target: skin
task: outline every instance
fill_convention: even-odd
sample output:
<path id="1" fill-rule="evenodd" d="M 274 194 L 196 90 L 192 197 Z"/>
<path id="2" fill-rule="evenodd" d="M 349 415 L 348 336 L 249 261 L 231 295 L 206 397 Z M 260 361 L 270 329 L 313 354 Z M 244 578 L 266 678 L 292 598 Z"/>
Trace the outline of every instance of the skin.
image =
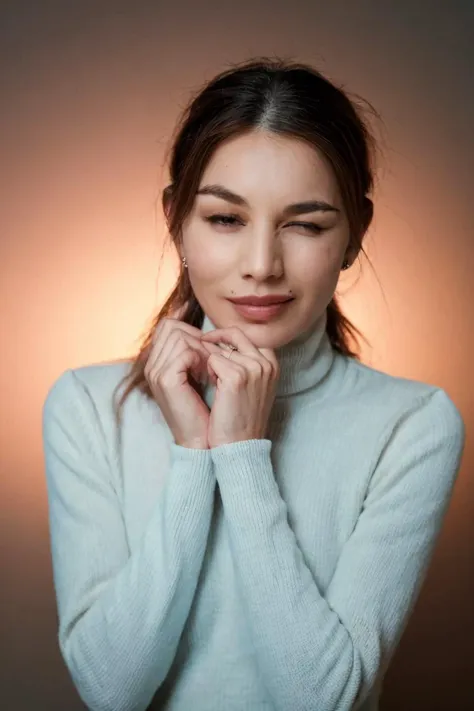
<path id="1" fill-rule="evenodd" d="M 316 150 L 302 141 L 259 130 L 229 140 L 216 150 L 203 173 L 199 189 L 212 185 L 222 186 L 245 199 L 247 205 L 238 205 L 213 195 L 197 195 L 191 212 L 183 224 L 181 256 L 186 256 L 189 276 L 195 296 L 218 330 L 237 326 L 257 348 L 277 349 L 298 338 L 314 327 L 332 298 L 336 289 L 342 264 L 346 257 L 350 263 L 358 256 L 349 250 L 349 226 L 336 180 L 331 167 Z M 226 298 L 251 294 L 260 295 L 268 293 L 284 293 L 296 297 L 279 315 L 265 322 L 253 322 L 240 315 Z M 334 207 L 336 211 L 315 211 L 289 216 L 284 216 L 284 208 L 289 204 L 316 200 L 323 201 Z M 206 219 L 214 215 L 233 216 L 220 223 L 211 223 Z M 322 229 L 317 233 L 298 223 L 310 223 Z"/>

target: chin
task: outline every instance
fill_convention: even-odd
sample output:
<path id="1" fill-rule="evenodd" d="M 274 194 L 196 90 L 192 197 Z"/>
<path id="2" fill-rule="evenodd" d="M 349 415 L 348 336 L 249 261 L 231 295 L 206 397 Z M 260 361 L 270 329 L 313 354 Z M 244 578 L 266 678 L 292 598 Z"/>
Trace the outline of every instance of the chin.
<path id="1" fill-rule="evenodd" d="M 232 324 L 240 328 L 245 335 L 249 338 L 256 347 L 263 348 L 278 349 L 290 342 L 297 334 L 291 334 L 289 327 L 275 321 L 271 320 L 264 322 L 254 322 L 246 321 L 236 322 Z"/>

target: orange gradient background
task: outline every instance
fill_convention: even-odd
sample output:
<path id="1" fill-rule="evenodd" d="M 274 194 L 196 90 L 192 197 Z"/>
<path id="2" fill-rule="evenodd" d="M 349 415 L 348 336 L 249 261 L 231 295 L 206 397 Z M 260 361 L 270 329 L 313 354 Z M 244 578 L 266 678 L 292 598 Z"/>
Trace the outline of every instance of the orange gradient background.
<path id="1" fill-rule="evenodd" d="M 370 100 L 381 114 L 385 127 L 374 124 L 381 141 L 374 220 L 365 245 L 375 272 L 365 260 L 341 276 L 339 290 L 346 313 L 370 341 L 370 348 L 362 344 L 363 362 L 392 374 L 443 386 L 459 408 L 467 426 L 467 441 L 461 472 L 428 578 L 386 680 L 381 710 L 466 709 L 474 699 L 472 684 L 474 502 L 472 480 L 473 374 L 473 278 L 474 100 L 472 85 L 474 11 L 469 3 L 389 2 L 213 2 L 22 2 L 2 3 L 0 22 L 1 111 L 0 116 L 0 326 L 1 330 L 0 435 L 2 577 L 2 710 L 83 709 L 60 657 L 50 558 L 46 492 L 41 437 L 41 408 L 50 385 L 66 368 L 131 356 L 147 323 L 173 285 L 179 261 L 171 252 L 158 272 L 165 232 L 159 197 L 167 179 L 164 157 L 177 114 L 193 90 L 226 65 L 254 55 L 279 54 L 310 62 L 340 84 Z"/>

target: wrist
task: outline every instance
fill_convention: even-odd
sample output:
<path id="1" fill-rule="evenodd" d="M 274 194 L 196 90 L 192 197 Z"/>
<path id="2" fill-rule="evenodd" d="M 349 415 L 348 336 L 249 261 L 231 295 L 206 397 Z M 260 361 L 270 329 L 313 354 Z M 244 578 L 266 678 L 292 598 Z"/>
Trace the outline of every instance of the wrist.
<path id="1" fill-rule="evenodd" d="M 201 441 L 189 442 L 184 442 L 176 441 L 175 443 L 180 446 L 189 449 L 199 449 L 204 450 L 209 449 L 209 447 L 207 443 L 199 442 Z"/>

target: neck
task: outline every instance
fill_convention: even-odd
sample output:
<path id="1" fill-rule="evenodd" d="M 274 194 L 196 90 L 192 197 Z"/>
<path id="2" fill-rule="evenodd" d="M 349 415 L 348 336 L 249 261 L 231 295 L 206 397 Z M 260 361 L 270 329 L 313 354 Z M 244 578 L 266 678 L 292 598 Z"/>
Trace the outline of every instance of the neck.
<path id="1" fill-rule="evenodd" d="M 275 350 L 280 368 L 280 374 L 277 386 L 276 396 L 280 397 L 293 395 L 317 386 L 325 377 L 331 368 L 335 354 L 326 331 L 327 311 L 326 309 L 312 328 L 289 343 Z M 206 314 L 201 331 L 205 333 L 215 329 L 214 325 Z M 207 386 L 206 391 L 213 390 L 213 386 Z"/>

